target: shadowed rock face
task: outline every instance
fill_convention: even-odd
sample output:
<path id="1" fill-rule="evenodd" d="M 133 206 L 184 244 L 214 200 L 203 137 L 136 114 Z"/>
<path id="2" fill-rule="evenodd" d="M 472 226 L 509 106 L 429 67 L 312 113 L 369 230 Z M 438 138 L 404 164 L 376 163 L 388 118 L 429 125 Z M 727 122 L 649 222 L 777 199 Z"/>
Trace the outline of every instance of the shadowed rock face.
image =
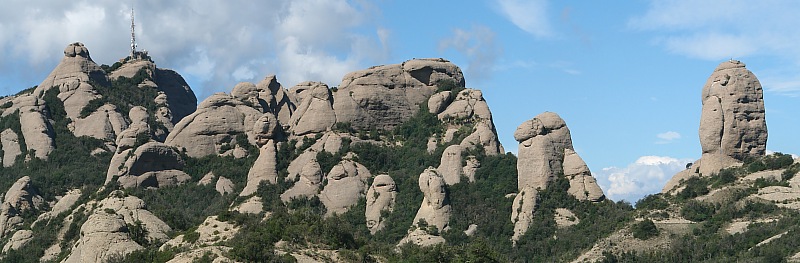
<path id="1" fill-rule="evenodd" d="M 739 61 L 731 60 L 720 64 L 714 71 L 705 84 L 702 91 L 702 106 L 701 122 L 699 132 L 703 154 L 720 154 L 742 160 L 748 157 L 762 156 L 766 153 L 767 131 L 762 87 L 755 75 L 745 68 L 745 64 Z"/>

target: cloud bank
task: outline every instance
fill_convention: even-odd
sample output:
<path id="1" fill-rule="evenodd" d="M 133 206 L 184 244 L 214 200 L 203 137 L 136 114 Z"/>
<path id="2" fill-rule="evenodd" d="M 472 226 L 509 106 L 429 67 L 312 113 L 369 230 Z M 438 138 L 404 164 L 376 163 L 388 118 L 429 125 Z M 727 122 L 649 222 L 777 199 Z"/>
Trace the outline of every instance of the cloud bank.
<path id="1" fill-rule="evenodd" d="M 607 167 L 593 174 L 609 199 L 617 201 L 624 200 L 634 203 L 646 195 L 651 194 L 659 193 L 668 180 L 677 173 L 685 169 L 686 164 L 693 161 L 690 159 L 679 159 L 670 157 L 658 156 L 642 156 L 633 163 L 624 168 L 614 167 Z"/>

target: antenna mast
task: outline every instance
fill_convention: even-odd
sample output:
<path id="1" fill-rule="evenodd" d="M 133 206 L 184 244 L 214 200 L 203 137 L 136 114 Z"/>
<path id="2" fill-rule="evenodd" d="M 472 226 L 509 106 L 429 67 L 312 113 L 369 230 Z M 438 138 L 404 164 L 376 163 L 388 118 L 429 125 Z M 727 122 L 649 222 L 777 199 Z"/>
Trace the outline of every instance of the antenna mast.
<path id="1" fill-rule="evenodd" d="M 134 59 L 136 54 L 136 48 L 137 46 L 135 42 L 135 27 L 134 14 L 134 10 L 132 7 L 131 12 L 131 55 L 130 53 L 131 59 Z"/>

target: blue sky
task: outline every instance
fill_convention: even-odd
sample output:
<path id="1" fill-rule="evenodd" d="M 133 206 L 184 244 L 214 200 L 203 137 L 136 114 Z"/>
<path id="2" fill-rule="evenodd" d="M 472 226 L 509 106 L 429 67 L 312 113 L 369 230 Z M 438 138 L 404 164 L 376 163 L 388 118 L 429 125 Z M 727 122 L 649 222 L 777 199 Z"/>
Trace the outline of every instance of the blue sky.
<path id="1" fill-rule="evenodd" d="M 255 81 L 274 73 L 287 89 L 302 80 L 319 80 L 336 87 L 345 73 L 374 65 L 397 63 L 413 58 L 445 57 L 464 69 L 468 87 L 481 89 L 493 112 L 501 141 L 508 151 L 517 151 L 512 133 L 519 124 L 546 110 L 555 112 L 565 119 L 572 133 L 574 145 L 611 199 L 634 201 L 646 194 L 658 192 L 666 180 L 700 155 L 698 135 L 701 88 L 717 64 L 731 58 L 745 62 L 763 84 L 769 133 L 768 150 L 799 154 L 800 73 L 800 1 L 543 1 L 495 0 L 473 1 L 339 1 L 335 0 L 265 1 L 110 1 L 31 1 L 9 0 L 0 13 L 0 93 L 7 94 L 38 84 L 61 59 L 63 46 L 76 41 L 86 43 L 96 63 L 111 64 L 128 53 L 129 9 L 136 7 L 139 47 L 148 50 L 159 66 L 178 70 L 189 82 L 200 100 L 215 92 L 228 91 L 239 81 Z"/>

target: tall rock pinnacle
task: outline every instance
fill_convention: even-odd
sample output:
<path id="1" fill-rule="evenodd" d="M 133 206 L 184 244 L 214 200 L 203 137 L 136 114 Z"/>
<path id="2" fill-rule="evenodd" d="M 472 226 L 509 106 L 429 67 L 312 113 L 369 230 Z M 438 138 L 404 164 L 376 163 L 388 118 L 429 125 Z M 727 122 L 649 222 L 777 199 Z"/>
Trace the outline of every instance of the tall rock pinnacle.
<path id="1" fill-rule="evenodd" d="M 676 188 L 682 180 L 697 176 L 711 176 L 728 167 L 740 165 L 746 158 L 763 156 L 766 152 L 767 130 L 762 86 L 754 74 L 746 68 L 744 63 L 734 60 L 730 60 L 720 64 L 709 77 L 702 90 L 702 109 L 699 136 L 702 149 L 702 157 L 686 170 L 680 172 L 671 178 L 662 190 L 662 193 L 667 193 Z"/>
<path id="2" fill-rule="evenodd" d="M 767 138 L 767 131 L 762 87 L 755 75 L 745 68 L 745 64 L 739 61 L 732 60 L 721 63 L 714 71 L 705 84 L 702 91 L 702 112 L 699 133 L 703 154 L 722 154 L 742 161 L 747 157 L 760 156 L 765 154 Z"/>

